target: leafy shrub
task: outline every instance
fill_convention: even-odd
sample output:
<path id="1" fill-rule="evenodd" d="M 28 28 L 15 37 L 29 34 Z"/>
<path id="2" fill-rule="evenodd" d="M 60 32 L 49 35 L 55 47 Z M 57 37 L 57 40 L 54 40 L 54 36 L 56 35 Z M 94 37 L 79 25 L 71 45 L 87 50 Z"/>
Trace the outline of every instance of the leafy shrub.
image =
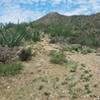
<path id="1" fill-rule="evenodd" d="M 30 60 L 32 56 L 32 52 L 31 48 L 26 48 L 28 49 L 22 49 L 19 54 L 19 58 L 21 61 L 25 61 Z"/>
<path id="2" fill-rule="evenodd" d="M 18 74 L 23 67 L 20 63 L 8 63 L 4 64 L 0 64 L 0 75 L 5 76 L 14 75 Z"/>
<path id="3" fill-rule="evenodd" d="M 62 64 L 67 63 L 67 61 L 65 55 L 61 52 L 51 52 L 50 57 L 51 55 L 50 61 L 53 63 L 58 64 Z"/>

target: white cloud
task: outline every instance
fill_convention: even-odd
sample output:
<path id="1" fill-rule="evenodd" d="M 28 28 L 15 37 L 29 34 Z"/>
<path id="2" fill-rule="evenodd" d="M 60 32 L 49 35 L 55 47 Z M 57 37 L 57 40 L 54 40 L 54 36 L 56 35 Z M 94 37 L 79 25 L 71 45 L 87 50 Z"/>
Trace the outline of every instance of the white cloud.
<path id="1" fill-rule="evenodd" d="M 73 15 L 88 14 L 99 12 L 100 12 L 100 0 L 0 0 L 0 11 L 1 9 L 0 16 L 0 22 L 15 22 L 15 24 L 18 20 L 18 18 L 21 22 L 26 21 L 34 20 L 39 18 L 45 14 L 44 12 L 46 11 L 57 11 L 63 14 L 68 15 Z M 31 4 L 31 5 L 35 3 L 38 5 L 39 5 L 40 1 L 43 7 L 45 5 L 46 8 L 42 8 L 45 9 L 41 11 L 34 9 L 36 10 L 32 9 L 30 9 L 30 6 L 28 7 L 29 9 L 26 9 L 27 7 L 24 9 L 18 4 L 20 3 L 27 4 L 25 5 Z M 57 9 L 55 9 L 49 8 L 49 10 L 48 10 L 48 6 L 46 6 L 46 3 L 49 1 L 51 1 L 51 5 L 53 5 L 54 6 L 59 4 L 62 5 L 61 2 L 62 4 L 62 2 L 66 4 L 64 5 L 66 9 L 63 8 L 62 10 L 59 6 Z M 73 5 L 77 5 L 77 4 L 80 5 L 75 7 L 77 8 L 72 9 Z M 34 6 L 32 7 L 34 8 Z"/>
<path id="2" fill-rule="evenodd" d="M 82 14 L 86 15 L 90 14 L 90 12 L 87 7 L 83 6 L 79 6 L 81 7 L 77 8 L 74 10 L 64 12 L 60 12 L 63 14 L 68 16 L 75 15 L 84 15 Z"/>
<path id="3" fill-rule="evenodd" d="M 27 3 L 25 4 L 30 3 L 32 3 L 34 1 L 36 2 L 36 0 L 13 0 L 14 1 L 10 0 L 2 0 L 2 2 L 0 2 L 0 4 L 1 4 L 3 9 L 0 15 L 0 22 L 6 23 L 11 22 L 17 23 L 19 19 L 20 23 L 21 22 L 31 21 L 39 18 L 44 15 L 44 13 L 39 11 L 35 11 L 30 9 L 31 10 L 27 9 L 24 9 L 20 7 L 17 3 L 21 2 L 19 3 L 23 2 L 21 3 Z M 3 15 L 2 13 L 3 11 Z M 40 0 L 37 0 L 38 1 Z"/>
<path id="4" fill-rule="evenodd" d="M 67 0 L 69 1 L 67 6 L 69 6 L 66 8 L 70 9 L 71 5 L 76 4 L 80 5 L 78 6 L 80 7 L 76 7 L 74 10 L 72 9 L 68 11 L 61 13 L 69 16 L 72 15 L 84 15 L 82 14 L 87 15 L 94 13 L 100 12 L 100 2 L 97 2 L 100 0 Z"/>
<path id="5" fill-rule="evenodd" d="M 0 22 L 6 23 L 11 22 L 17 23 L 19 19 L 20 22 L 25 22 L 34 20 L 39 18 L 44 15 L 43 13 L 36 11 L 26 10 L 16 9 L 12 11 L 7 11 L 4 15 L 0 16 Z"/>

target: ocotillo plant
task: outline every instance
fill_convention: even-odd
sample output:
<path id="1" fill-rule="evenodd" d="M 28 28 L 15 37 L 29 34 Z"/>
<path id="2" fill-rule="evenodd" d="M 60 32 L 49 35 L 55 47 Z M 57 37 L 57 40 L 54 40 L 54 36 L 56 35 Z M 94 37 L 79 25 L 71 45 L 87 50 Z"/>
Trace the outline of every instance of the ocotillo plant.
<path id="1" fill-rule="evenodd" d="M 13 47 L 19 45 L 22 40 L 26 34 L 25 27 L 24 26 L 22 27 L 21 28 L 18 24 L 15 32 L 10 32 L 10 30 L 9 29 L 5 29 L 4 27 L 0 29 L 0 44 L 3 46 Z"/>

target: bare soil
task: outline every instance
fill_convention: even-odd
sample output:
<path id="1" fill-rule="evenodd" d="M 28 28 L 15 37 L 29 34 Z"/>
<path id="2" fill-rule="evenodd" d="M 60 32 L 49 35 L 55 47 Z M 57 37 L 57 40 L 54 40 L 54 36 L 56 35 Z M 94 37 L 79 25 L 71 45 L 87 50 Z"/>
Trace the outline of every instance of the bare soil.
<path id="1" fill-rule="evenodd" d="M 42 41 L 37 43 L 36 45 L 32 46 L 33 48 L 33 52 L 37 53 L 35 57 L 33 56 L 32 60 L 27 62 L 23 62 L 24 67 L 25 66 L 21 73 L 15 76 L 7 77 L 0 77 L 0 100 L 75 100 L 100 100 L 100 56 L 98 56 L 94 53 L 89 54 L 85 55 L 77 53 L 67 53 L 66 58 L 67 58 L 76 62 L 78 67 L 77 67 L 76 71 L 72 72 L 69 67 L 71 66 L 66 66 L 55 64 L 50 63 L 49 59 L 50 59 L 49 55 L 48 55 L 51 50 L 59 50 L 60 48 L 60 46 L 55 44 L 49 44 L 49 40 L 46 36 Z"/>

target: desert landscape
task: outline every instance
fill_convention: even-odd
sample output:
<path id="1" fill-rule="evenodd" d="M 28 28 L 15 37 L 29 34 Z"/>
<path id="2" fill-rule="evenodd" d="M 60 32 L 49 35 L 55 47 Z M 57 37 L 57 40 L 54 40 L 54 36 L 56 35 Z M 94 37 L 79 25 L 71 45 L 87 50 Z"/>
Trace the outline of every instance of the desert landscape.
<path id="1" fill-rule="evenodd" d="M 57 0 L 55 5 L 51 5 L 55 7 L 50 10 L 46 11 L 45 15 L 33 21 L 26 21 L 19 22 L 25 17 L 21 17 L 17 22 L 11 22 L 6 17 L 2 17 L 2 12 L 0 15 L 0 100 L 100 100 L 100 13 L 98 12 L 93 13 L 89 14 L 85 13 L 81 13 L 79 9 L 77 14 L 72 13 L 62 14 L 55 10 L 58 7 Z M 33 10 L 33 5 L 33 1 L 31 5 L 24 2 L 24 5 L 21 1 L 19 5 L 23 8 L 27 6 L 27 9 L 29 8 Z M 9 0 L 8 0 L 6 5 L 5 1 L 0 7 L 1 12 L 2 11 L 1 7 L 9 7 Z M 25 11 L 29 13 L 26 15 L 30 20 L 30 13 L 26 9 Z M 14 1 L 13 1 L 10 9 L 15 9 L 15 5 L 13 6 Z M 11 21 L 16 20 L 11 13 Z M 90 0 L 86 3 L 92 3 L 93 1 Z M 46 4 L 51 7 L 50 2 Z M 39 10 L 42 7 L 37 7 L 37 5 L 35 5 Z M 71 5 L 74 1 L 72 0 L 71 0 Z M 40 1 L 40 3 L 45 1 L 38 0 Z M 9 22 L 6 23 L 4 22 L 8 20 Z M 16 17 L 19 10 L 17 10 Z M 72 14 L 71 16 L 67 15 L 68 14 Z M 7 13 L 8 17 L 10 14 Z M 84 2 L 79 2 L 82 4 Z M 44 8 L 43 2 L 42 5 Z M 58 0 L 62 3 L 62 1 Z M 17 8 L 18 6 L 19 4 L 17 4 Z M 23 16 L 24 10 L 23 12 L 22 14 Z M 81 0 L 76 0 L 79 1 Z M 35 2 L 36 3 L 39 1 Z M 92 5 L 95 6 L 97 5 Z"/>

